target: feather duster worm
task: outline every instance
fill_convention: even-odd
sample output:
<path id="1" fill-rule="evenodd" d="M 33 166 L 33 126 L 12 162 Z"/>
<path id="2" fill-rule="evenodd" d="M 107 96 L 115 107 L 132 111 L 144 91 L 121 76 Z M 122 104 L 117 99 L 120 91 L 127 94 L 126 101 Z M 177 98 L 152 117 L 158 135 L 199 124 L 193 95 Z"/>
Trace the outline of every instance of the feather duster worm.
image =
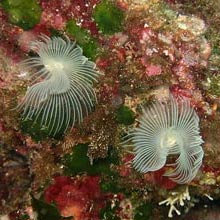
<path id="1" fill-rule="evenodd" d="M 29 58 L 22 63 L 29 70 L 36 70 L 33 72 L 29 71 L 28 76 L 32 82 L 32 85 L 28 88 L 25 96 L 22 102 L 17 108 L 22 111 L 24 119 L 34 119 L 35 121 L 39 118 L 41 122 L 41 127 L 46 126 L 49 130 L 51 135 L 55 135 L 62 130 L 66 131 L 69 125 L 75 126 L 73 124 L 82 122 L 83 116 L 91 111 L 93 106 L 96 101 L 96 95 L 93 89 L 93 82 L 97 80 L 99 74 L 95 69 L 95 64 L 82 55 L 82 49 L 73 42 L 68 39 L 66 41 L 59 37 L 54 37 L 51 39 L 46 36 L 41 36 L 41 39 L 32 43 L 31 49 L 36 52 L 40 56 Z"/>
<path id="2" fill-rule="evenodd" d="M 189 182 L 196 176 L 197 172 L 201 165 L 204 153 L 201 145 L 203 141 L 200 135 L 199 124 L 199 117 L 186 99 L 181 99 L 179 102 L 171 96 L 170 102 L 163 103 L 157 102 L 149 108 L 143 108 L 143 114 L 139 121 L 139 126 L 131 131 L 128 136 L 129 137 L 128 141 L 131 141 L 134 148 L 134 152 L 135 156 L 133 160 L 134 168 L 140 172 L 156 171 L 163 167 L 166 163 L 168 155 L 175 157 L 175 162 L 167 165 L 172 167 L 171 172 L 164 174 L 174 181 L 181 184 Z"/>

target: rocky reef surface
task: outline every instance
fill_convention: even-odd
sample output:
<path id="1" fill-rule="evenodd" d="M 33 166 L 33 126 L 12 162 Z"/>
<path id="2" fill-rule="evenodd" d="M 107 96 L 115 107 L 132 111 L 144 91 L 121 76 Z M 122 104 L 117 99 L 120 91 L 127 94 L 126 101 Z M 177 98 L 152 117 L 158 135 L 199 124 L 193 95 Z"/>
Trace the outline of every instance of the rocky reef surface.
<path id="1" fill-rule="evenodd" d="M 189 219 L 201 220 L 220 219 L 219 205 L 220 193 L 220 37 L 219 29 L 220 23 L 220 2 L 213 0 L 83 0 L 2 0 L 0 4 L 0 220 L 59 220 L 64 219 L 87 220 L 106 220 Z M 147 109 L 155 103 L 166 103 L 170 96 L 187 100 L 191 108 L 199 118 L 199 134 L 204 142 L 201 146 L 204 153 L 202 164 L 192 181 L 182 184 L 165 175 L 176 168 L 165 165 L 158 170 L 141 173 L 131 164 L 135 156 L 134 146 L 124 147 L 123 143 L 130 131 L 140 126 L 139 119 L 143 112 L 143 107 Z M 74 86 L 70 93 L 60 92 L 64 81 L 56 82 L 61 71 L 66 74 L 69 60 L 63 58 L 74 49 L 67 47 L 75 43 L 81 52 L 68 56 L 78 63 L 82 56 L 80 67 L 71 62 L 72 73 L 83 74 L 68 78 Z M 18 108 L 20 103 L 27 103 L 26 94 L 49 79 L 53 79 L 47 85 L 46 96 L 42 98 L 43 87 L 32 95 L 23 110 Z M 89 76 L 84 74 L 95 70 L 99 75 L 98 79 L 91 83 Z M 48 113 L 39 110 L 37 116 L 33 113 L 35 108 L 39 108 L 49 102 Z M 29 75 L 41 72 L 52 75 L 40 76 L 36 82 Z M 74 108 L 74 116 L 66 116 L 69 107 Z M 59 39 L 60 45 L 52 42 L 44 39 Z M 171 163 L 177 158 L 175 154 L 167 159 Z M 27 59 L 31 60 L 26 69 L 23 61 Z M 188 157 L 197 159 L 191 150 Z M 165 143 L 172 143 L 173 139 L 168 137 Z M 62 124 L 69 122 L 68 129 Z M 57 125 L 59 132 L 53 132 Z M 156 120 L 152 113 L 152 123 Z M 47 120 L 53 120 L 52 126 Z M 77 100 L 72 105 L 71 100 Z"/>

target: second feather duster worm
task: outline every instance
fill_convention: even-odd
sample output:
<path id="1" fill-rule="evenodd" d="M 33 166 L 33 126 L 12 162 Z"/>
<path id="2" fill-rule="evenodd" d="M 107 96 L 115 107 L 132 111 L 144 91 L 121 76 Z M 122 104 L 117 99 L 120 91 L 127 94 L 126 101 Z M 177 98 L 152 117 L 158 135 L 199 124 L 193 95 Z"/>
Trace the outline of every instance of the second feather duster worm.
<path id="1" fill-rule="evenodd" d="M 133 129 L 128 136 L 132 146 L 134 146 L 134 155 L 133 164 L 136 170 L 145 173 L 149 171 L 155 171 L 160 169 L 166 164 L 168 156 L 170 156 L 175 159 L 174 163 L 168 164 L 166 165 L 172 167 L 171 172 L 165 175 L 169 177 L 174 181 L 181 184 L 189 182 L 196 176 L 197 172 L 201 165 L 204 153 L 201 145 L 203 141 L 200 135 L 199 122 L 199 118 L 194 109 L 190 105 L 189 101 L 183 98 L 178 101 L 173 97 L 171 95 L 170 101 L 165 103 L 157 102 L 148 108 L 143 108 L 143 114 L 139 121 L 139 126 Z"/>

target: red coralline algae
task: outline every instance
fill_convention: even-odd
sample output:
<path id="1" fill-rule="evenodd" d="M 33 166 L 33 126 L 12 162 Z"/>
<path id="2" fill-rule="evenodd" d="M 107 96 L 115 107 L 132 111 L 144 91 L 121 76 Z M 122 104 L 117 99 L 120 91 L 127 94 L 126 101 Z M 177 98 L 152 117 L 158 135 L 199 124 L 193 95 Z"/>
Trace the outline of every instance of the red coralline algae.
<path id="1" fill-rule="evenodd" d="M 21 32 L 18 36 L 18 44 L 21 50 L 27 53 L 28 51 L 29 53 L 30 49 L 31 42 L 38 40 L 40 36 L 45 35 L 50 36 L 51 34 L 45 25 L 41 24 L 38 24 L 31 30 Z"/>
<path id="2" fill-rule="evenodd" d="M 136 46 L 140 48 L 141 57 L 139 59 L 141 63 L 145 68 L 145 76 L 151 77 L 152 76 L 156 76 L 160 75 L 164 73 L 164 67 L 159 63 L 160 59 L 161 58 L 157 59 L 157 55 L 159 58 L 162 52 L 158 50 L 159 39 L 158 35 L 155 31 L 148 27 L 144 27 L 139 26 L 141 27 L 135 27 L 135 28 L 131 30 L 131 35 L 135 34 L 136 41 L 140 44 Z M 155 57 L 154 61 L 152 62 L 152 57 Z"/>
<path id="3" fill-rule="evenodd" d="M 154 65 L 150 64 L 149 66 L 146 66 L 146 75 L 151 76 L 156 76 L 162 74 L 162 70 L 160 65 Z"/>
<path id="4" fill-rule="evenodd" d="M 107 196 L 101 193 L 99 183 L 101 178 L 97 176 L 91 176 L 75 177 L 73 178 L 65 176 L 59 176 L 54 178 L 54 184 L 50 185 L 46 190 L 44 194 L 45 199 L 47 203 L 55 202 L 57 206 L 60 211 L 61 215 L 66 216 L 73 216 L 75 220 L 99 220 L 99 213 L 100 209 L 104 206 L 104 202 Z"/>
<path id="5" fill-rule="evenodd" d="M 167 170 L 167 167 L 164 167 L 160 169 L 160 170 L 149 173 L 144 174 L 144 178 L 147 183 L 150 184 L 154 185 L 160 188 L 162 188 L 168 190 L 174 189 L 174 188 L 178 186 L 178 184 L 177 183 L 172 181 L 172 180 L 165 176 L 164 175 Z"/>
<path id="6" fill-rule="evenodd" d="M 108 66 L 109 68 L 109 66 L 111 62 L 110 63 L 109 59 L 105 58 L 107 59 L 103 58 L 98 58 L 96 61 L 96 63 L 97 67 L 101 70 L 105 70 Z"/>
<path id="7" fill-rule="evenodd" d="M 214 173 L 216 177 L 219 176 L 220 176 L 220 168 L 215 168 L 204 164 L 202 167 L 202 172 L 207 173 L 209 172 Z"/>
<path id="8" fill-rule="evenodd" d="M 129 154 L 125 155 L 122 159 L 122 164 L 119 168 L 119 175 L 123 177 L 128 177 L 132 172 L 132 161 L 134 157 L 134 155 L 132 154 Z"/>
<path id="9" fill-rule="evenodd" d="M 114 85 L 110 86 L 106 84 L 102 85 L 102 87 L 100 87 L 99 98 L 100 101 L 104 103 L 112 103 L 113 100 L 117 99 L 118 96 L 119 98 L 119 85 L 117 81 L 116 81 Z"/>
<path id="10" fill-rule="evenodd" d="M 93 8 L 100 0 L 83 1 L 81 0 L 71 0 L 65 1 L 61 0 L 50 0 L 52 1 L 40 0 L 40 4 L 43 10 L 40 23 L 45 25 L 50 28 L 58 29 L 59 30 L 63 30 L 65 27 L 67 21 L 71 19 L 75 19 L 82 27 L 87 29 L 90 30 L 91 34 L 97 35 L 98 31 L 98 30 L 95 23 L 92 18 L 92 12 Z"/>
<path id="11" fill-rule="evenodd" d="M 37 36 L 35 35 L 33 31 L 23 31 L 25 32 L 21 33 L 18 39 L 18 43 L 22 51 L 23 50 L 25 52 L 29 52 L 30 50 L 30 43 L 33 41 L 37 40 Z"/>
<path id="12" fill-rule="evenodd" d="M 158 31 L 147 25 L 137 26 L 128 30 L 130 34 L 134 39 L 141 55 L 140 62 L 145 68 L 145 74 L 143 78 L 161 75 L 168 72 L 172 79 L 170 82 L 171 92 L 173 92 L 177 95 L 190 97 L 194 106 L 201 110 L 203 113 L 212 114 L 210 109 L 203 96 L 201 91 L 198 87 L 198 81 L 197 83 L 198 73 L 201 69 L 207 67 L 208 60 L 211 54 L 211 49 L 210 45 L 207 41 L 201 34 L 206 28 L 203 21 L 198 18 L 193 18 L 185 16 L 180 16 L 181 19 L 174 22 L 178 29 L 173 28 L 173 31 Z M 200 25 L 197 32 L 193 29 L 181 30 L 187 26 L 192 26 L 192 18 Z M 182 31 L 185 31 L 186 37 L 189 33 L 189 38 L 182 37 Z M 176 89 L 177 86 L 180 89 Z"/>
<path id="13" fill-rule="evenodd" d="M 187 90 L 182 88 L 177 84 L 176 84 L 170 87 L 170 89 L 171 93 L 176 97 L 185 97 L 191 99 L 192 97 L 192 92 L 189 90 Z"/>
<path id="14" fill-rule="evenodd" d="M 153 172 L 153 179 L 154 183 L 158 185 L 159 187 L 167 189 L 171 189 L 175 188 L 178 184 L 177 183 L 172 181 L 172 180 L 165 176 L 164 175 L 167 170 L 167 168 L 165 167 L 161 168 L 160 170 Z"/>
<path id="15" fill-rule="evenodd" d="M 0 25 L 1 29 L 1 35 L 5 37 L 8 36 L 6 37 L 10 36 L 10 38 L 8 40 L 12 43 L 14 43 L 14 39 L 15 41 L 18 33 L 19 34 L 22 30 L 22 29 L 9 23 L 8 20 L 8 18 L 6 14 L 0 6 L 0 15 L 1 27 Z"/>
<path id="16" fill-rule="evenodd" d="M 50 28 L 53 28 L 61 30 L 65 27 L 65 23 L 67 19 L 65 13 L 63 12 L 68 9 L 69 5 L 70 4 L 66 4 L 65 1 L 61 1 L 54 0 L 50 1 L 40 1 L 41 6 L 43 10 L 40 23 L 45 25 Z"/>
<path id="17" fill-rule="evenodd" d="M 0 50 L 0 54 L 2 51 L 5 55 L 5 58 L 11 58 L 11 62 L 12 60 L 15 64 L 16 63 L 19 61 L 20 61 L 21 53 L 22 52 L 18 51 L 16 46 L 15 43 L 17 40 L 19 34 L 22 33 L 22 29 L 19 28 L 8 23 L 7 24 L 7 20 L 3 19 L 2 18 L 1 29 L 1 33 Z M 0 9 L 0 13 L 1 15 L 1 7 Z M 0 15 L 0 20 L 1 20 L 1 16 Z"/>
<path id="18" fill-rule="evenodd" d="M 10 58 L 12 63 L 15 64 L 19 63 L 21 60 L 21 56 L 20 52 L 15 49 L 17 49 L 14 45 L 10 43 L 6 40 L 1 40 L 0 43 L 0 50 L 4 55 L 5 57 Z"/>
<path id="19" fill-rule="evenodd" d="M 50 12 L 46 11 L 43 11 L 42 15 L 41 16 L 41 21 L 39 21 L 43 24 L 47 24 L 49 27 L 53 27 L 55 29 L 59 30 L 63 30 L 65 26 L 66 21 L 64 17 L 59 13 L 54 13 L 54 14 Z"/>
<path id="20" fill-rule="evenodd" d="M 154 37 L 156 37 L 156 33 L 154 33 L 154 32 L 151 28 L 145 27 L 141 30 L 140 36 L 141 34 L 141 38 L 140 39 L 142 43 L 149 41 L 147 40 L 152 40 L 152 37 L 156 38 Z"/>

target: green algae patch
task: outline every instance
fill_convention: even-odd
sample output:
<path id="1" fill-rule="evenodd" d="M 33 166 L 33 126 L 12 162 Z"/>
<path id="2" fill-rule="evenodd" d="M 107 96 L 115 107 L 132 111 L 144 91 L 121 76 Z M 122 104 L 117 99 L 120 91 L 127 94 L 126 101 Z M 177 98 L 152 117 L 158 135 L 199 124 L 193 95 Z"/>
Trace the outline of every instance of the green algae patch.
<path id="1" fill-rule="evenodd" d="M 113 206 L 111 202 L 108 202 L 105 207 L 101 209 L 100 214 L 100 219 L 103 220 L 120 220 L 121 218 L 117 216 L 117 214 L 116 213 L 119 208 L 119 203 L 117 200 Z"/>
<path id="2" fill-rule="evenodd" d="M 38 220 L 57 220 L 72 219 L 72 217 L 62 217 L 59 212 L 57 208 L 54 204 L 49 204 L 44 202 L 43 200 L 39 199 L 39 200 L 31 196 L 32 198 L 32 206 L 35 212 L 36 210 L 38 218 Z"/>
<path id="3" fill-rule="evenodd" d="M 63 125 L 63 127 L 59 132 L 54 135 L 51 134 L 51 128 L 46 126 L 42 126 L 41 124 L 41 120 L 40 118 L 36 120 L 34 119 L 26 119 L 21 121 L 20 126 L 21 130 L 23 134 L 27 134 L 31 136 L 34 141 L 38 142 L 44 140 L 48 138 L 53 138 L 59 140 L 63 138 L 65 128 Z M 56 120 L 55 123 L 57 123 L 57 121 L 56 119 L 53 120 Z"/>
<path id="4" fill-rule="evenodd" d="M 39 142 L 37 141 L 41 141 L 45 139 L 49 136 L 49 130 L 45 127 L 46 128 L 40 126 L 40 123 L 34 122 L 33 120 L 29 119 L 25 120 L 22 120 L 20 125 L 22 133 L 30 135 L 34 141 Z"/>
<path id="5" fill-rule="evenodd" d="M 111 175 L 113 172 L 111 169 L 110 165 L 113 164 L 117 164 L 118 162 L 118 157 L 117 153 L 114 149 L 110 149 L 109 153 L 107 158 L 94 160 L 92 164 L 91 163 L 87 155 L 88 148 L 88 144 L 80 144 L 73 147 L 72 153 L 64 155 L 63 161 L 64 167 L 64 173 L 67 175 L 74 176 L 81 173 L 86 173 L 89 175 L 99 175 L 103 173 Z"/>
<path id="6" fill-rule="evenodd" d="M 42 11 L 40 6 L 39 5 L 36 0 L 3 0 L 1 4 L 4 10 L 8 13 L 10 22 L 21 27 L 25 30 L 26 30 L 30 29 L 34 27 L 34 25 L 38 24 L 40 20 L 41 14 Z"/>
<path id="7" fill-rule="evenodd" d="M 93 12 L 93 16 L 100 30 L 105 34 L 109 35 L 113 34 L 122 30 L 122 25 L 124 18 L 124 12 L 115 5 L 114 3 L 107 0 L 105 0 L 96 6 Z"/>
<path id="8" fill-rule="evenodd" d="M 98 48 L 99 46 L 97 40 L 91 36 L 87 30 L 82 28 L 81 27 L 77 25 L 75 20 L 69 20 L 66 25 L 66 32 L 71 35 L 82 48 L 83 50 L 83 54 L 87 57 L 91 58 L 94 61 L 98 54 Z"/>
<path id="9" fill-rule="evenodd" d="M 150 219 L 152 212 L 152 205 L 150 203 L 147 203 L 143 204 L 137 207 L 134 212 L 135 212 L 134 219 L 135 220 L 146 220 Z"/>
<path id="10" fill-rule="evenodd" d="M 114 175 L 112 176 L 104 176 L 102 177 L 100 185 L 102 192 L 109 193 L 113 193 L 115 194 L 120 193 L 124 193 L 125 189 L 120 185 L 118 180 L 119 176 L 118 175 Z"/>
<path id="11" fill-rule="evenodd" d="M 207 87 L 208 85 L 208 90 L 211 95 L 218 96 L 220 95 L 220 77 L 219 75 L 215 75 L 208 78 L 208 80 Z"/>
<path id="12" fill-rule="evenodd" d="M 51 36 L 52 37 L 60 37 L 64 39 L 65 38 L 62 31 L 52 28 L 49 29 Z"/>
<path id="13" fill-rule="evenodd" d="M 130 124 L 134 123 L 135 119 L 135 113 L 128 107 L 123 105 L 121 106 L 117 109 L 116 115 L 116 119 L 118 122 L 118 123 L 126 125 L 130 125 Z"/>

